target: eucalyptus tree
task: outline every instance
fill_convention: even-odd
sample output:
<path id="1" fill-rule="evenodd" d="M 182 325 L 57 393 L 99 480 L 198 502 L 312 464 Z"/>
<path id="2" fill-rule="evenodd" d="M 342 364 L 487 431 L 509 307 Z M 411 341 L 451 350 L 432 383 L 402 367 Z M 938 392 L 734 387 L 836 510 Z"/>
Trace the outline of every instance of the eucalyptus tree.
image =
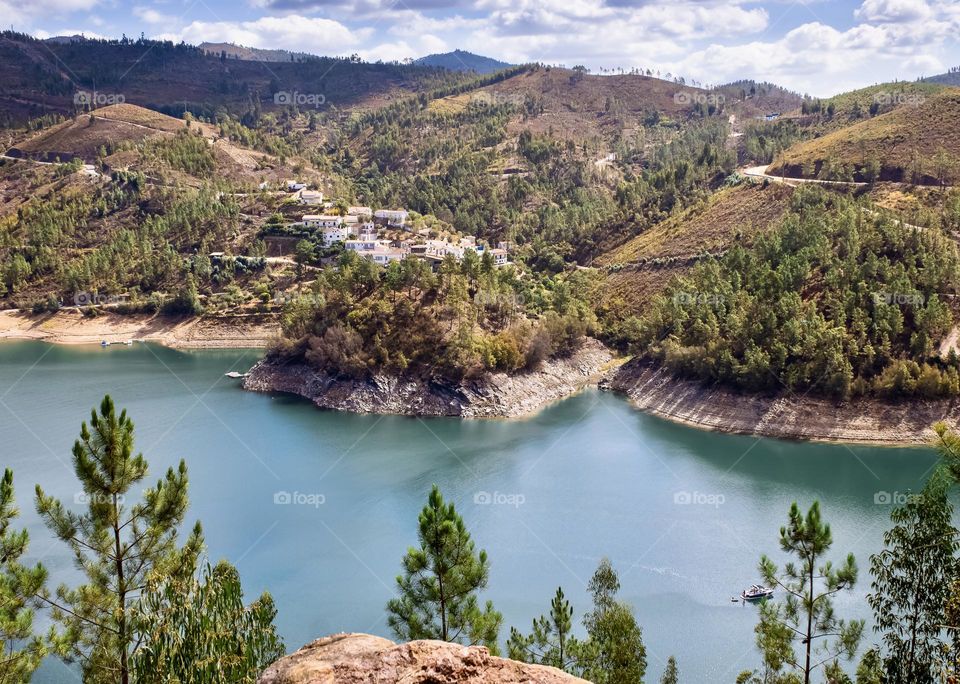
<path id="1" fill-rule="evenodd" d="M 277 611 L 270 594 L 266 592 L 249 605 L 245 605 L 239 574 L 230 563 L 222 561 L 215 566 L 205 565 L 200 577 L 165 579 L 145 594 L 141 602 L 142 624 L 145 638 L 133 661 L 137 682 L 175 682 L 179 684 L 206 684 L 210 682 L 228 682 L 232 684 L 254 684 L 265 668 L 284 655 L 284 646 L 273 622 Z"/>
<path id="2" fill-rule="evenodd" d="M 594 603 L 593 609 L 583 620 L 589 637 L 582 656 L 584 663 L 584 678 L 596 684 L 633 684 L 642 680 L 646 670 L 646 650 L 642 640 L 642 633 L 630 606 L 617 598 L 620 587 L 619 577 L 608 559 L 603 558 L 587 586 Z"/>
<path id="3" fill-rule="evenodd" d="M 895 526 L 884 534 L 884 549 L 871 557 L 872 593 L 867 597 L 874 613 L 874 630 L 881 635 L 885 651 L 883 660 L 887 681 L 891 684 L 931 684 L 938 680 L 943 653 L 942 643 L 945 606 L 950 596 L 950 585 L 956 574 L 957 531 L 951 523 L 953 508 L 947 497 L 950 483 L 945 473 L 937 470 L 920 493 L 909 497 L 905 504 L 894 509 L 890 516 Z"/>

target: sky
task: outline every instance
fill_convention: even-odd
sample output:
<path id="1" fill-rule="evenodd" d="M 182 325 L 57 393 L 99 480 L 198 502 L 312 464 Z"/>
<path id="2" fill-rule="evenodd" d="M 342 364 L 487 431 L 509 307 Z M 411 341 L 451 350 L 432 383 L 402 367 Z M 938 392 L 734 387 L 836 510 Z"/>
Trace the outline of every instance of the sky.
<path id="1" fill-rule="evenodd" d="M 280 48 L 323 55 L 357 55 L 366 60 L 402 60 L 458 48 L 514 63 L 533 62 L 568 66 L 583 65 L 594 71 L 642 68 L 714 85 L 744 78 L 773 82 L 802 93 L 824 96 L 876 83 L 935 75 L 960 64 L 960 0 L 31 0 L 0 0 L 0 12 L 11 28 L 40 37 L 81 34 L 91 37 L 144 36 L 191 43 L 228 42 L 259 48 Z"/>

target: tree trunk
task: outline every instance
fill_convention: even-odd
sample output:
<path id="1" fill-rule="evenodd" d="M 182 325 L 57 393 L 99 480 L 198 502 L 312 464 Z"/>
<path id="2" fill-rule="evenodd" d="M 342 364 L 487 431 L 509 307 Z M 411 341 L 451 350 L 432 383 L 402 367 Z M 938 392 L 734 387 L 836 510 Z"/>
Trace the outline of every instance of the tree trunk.
<path id="1" fill-rule="evenodd" d="M 126 590 L 124 576 L 123 563 L 121 555 L 121 548 L 119 514 L 116 495 L 113 494 L 113 506 L 114 516 L 113 521 L 115 548 L 115 561 L 117 576 L 118 600 L 119 604 L 118 637 L 120 656 L 120 684 L 129 684 L 129 670 L 127 646 L 127 629 L 125 605 L 125 598 Z"/>

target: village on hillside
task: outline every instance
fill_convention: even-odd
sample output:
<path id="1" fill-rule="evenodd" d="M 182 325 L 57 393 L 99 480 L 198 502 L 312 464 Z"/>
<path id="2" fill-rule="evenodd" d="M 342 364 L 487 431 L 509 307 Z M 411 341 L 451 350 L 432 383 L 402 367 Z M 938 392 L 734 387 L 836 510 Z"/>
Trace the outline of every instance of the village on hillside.
<path id="1" fill-rule="evenodd" d="M 292 252 L 290 243 L 309 236 L 319 247 L 330 252 L 351 251 L 381 266 L 408 258 L 424 259 L 436 268 L 448 256 L 461 261 L 467 252 L 474 252 L 478 257 L 491 259 L 493 265 L 499 267 L 509 264 L 509 242 L 500 242 L 494 247 L 469 236 L 441 233 L 431 228 L 418 227 L 411 223 L 411 213 L 405 209 L 375 209 L 364 206 L 349 206 L 325 198 L 323 191 L 308 189 L 307 184 L 294 180 L 286 182 L 286 190 L 297 204 L 306 210 L 314 206 L 319 213 L 303 213 L 299 221 L 276 223 L 266 231 L 266 237 L 278 250 Z"/>

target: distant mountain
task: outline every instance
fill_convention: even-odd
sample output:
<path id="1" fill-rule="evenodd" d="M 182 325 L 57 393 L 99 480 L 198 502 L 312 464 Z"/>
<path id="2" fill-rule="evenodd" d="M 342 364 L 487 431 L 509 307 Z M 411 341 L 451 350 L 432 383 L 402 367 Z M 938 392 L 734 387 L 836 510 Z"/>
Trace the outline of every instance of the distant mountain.
<path id="1" fill-rule="evenodd" d="M 77 34 L 70 36 L 54 36 L 44 39 L 45 43 L 65 44 L 83 42 L 87 40 L 85 36 Z"/>
<path id="2" fill-rule="evenodd" d="M 923 79 L 924 81 L 937 83 L 954 86 L 960 86 L 960 66 L 951 68 L 947 73 L 937 75 Z"/>
<path id="3" fill-rule="evenodd" d="M 229 43 L 213 43 L 206 42 L 199 44 L 198 48 L 210 54 L 217 56 L 224 54 L 228 57 L 242 60 L 268 62 L 299 62 L 319 59 L 319 56 L 302 52 L 293 52 L 282 49 L 264 49 L 252 48 Z"/>
<path id="4" fill-rule="evenodd" d="M 513 65 L 505 62 L 457 49 L 449 53 L 433 54 L 414 60 L 415 64 L 426 66 L 439 67 L 455 71 L 471 71 L 482 74 L 495 72 Z"/>

